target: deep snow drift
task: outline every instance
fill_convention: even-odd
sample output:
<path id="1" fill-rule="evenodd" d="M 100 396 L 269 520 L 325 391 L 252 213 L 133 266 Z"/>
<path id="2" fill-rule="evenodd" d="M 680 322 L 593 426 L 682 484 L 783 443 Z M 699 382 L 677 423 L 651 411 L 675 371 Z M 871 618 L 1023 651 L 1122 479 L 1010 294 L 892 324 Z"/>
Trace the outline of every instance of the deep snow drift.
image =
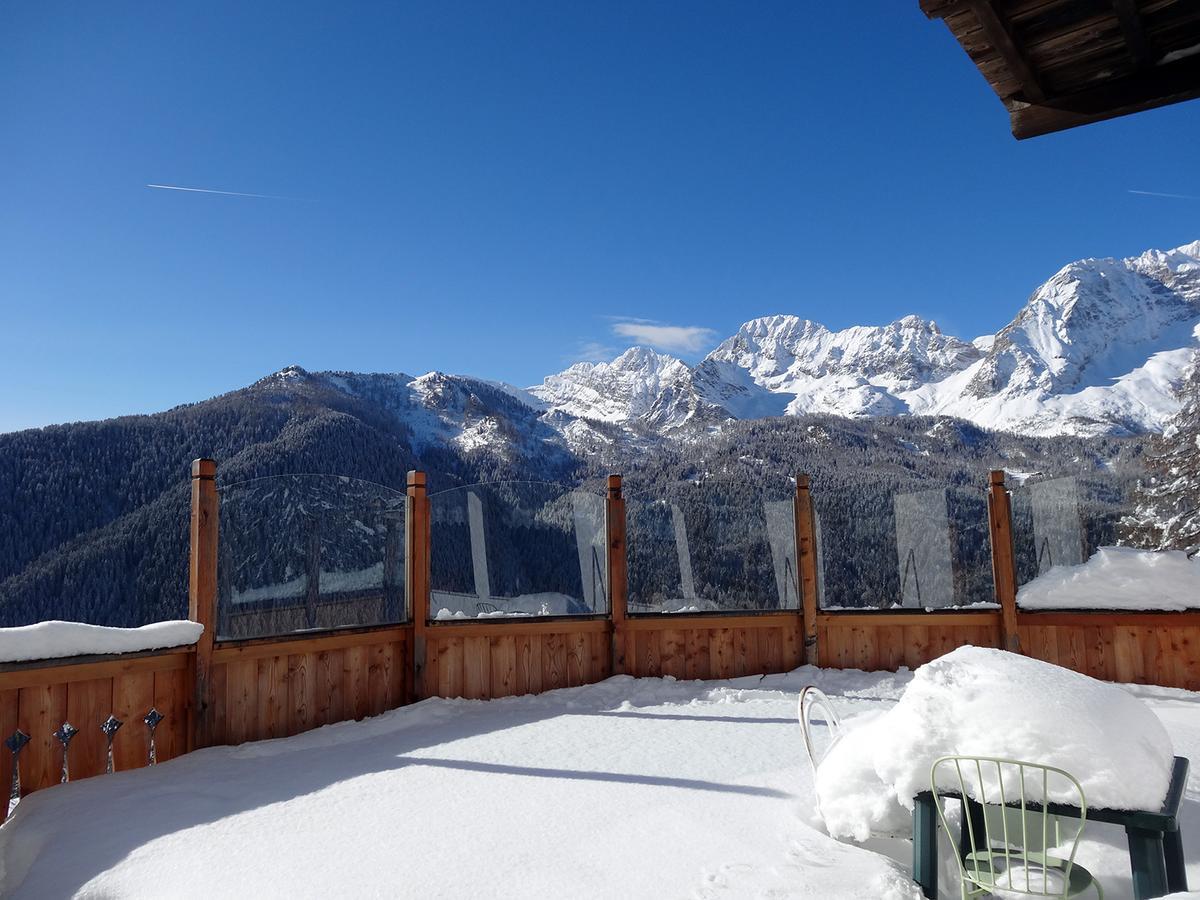
<path id="1" fill-rule="evenodd" d="M 1017 599 L 1020 607 L 1028 609 L 1108 609 L 1177 611 L 1200 607 L 1200 557 L 1189 559 L 1183 551 L 1150 551 L 1121 547 L 1102 547 L 1083 564 L 1074 566 L 1055 566 L 1020 588 Z"/>
<path id="2" fill-rule="evenodd" d="M 907 874 L 908 844 L 894 841 L 895 861 L 870 849 L 832 840 L 815 819 L 812 781 L 795 717 L 796 695 L 806 682 L 824 689 L 847 724 L 892 707 L 911 675 L 823 671 L 805 667 L 789 675 L 706 683 L 617 677 L 598 685 L 490 702 L 431 700 L 361 723 L 330 726 L 295 738 L 201 751 L 150 769 L 89 779 L 32 794 L 0 830 L 0 894 L 20 898 L 63 897 L 359 896 L 492 897 L 899 898 L 919 897 Z M 1165 723 L 1178 753 L 1200 759 L 1200 695 L 1171 689 L 1133 688 Z M 1131 895 L 1123 831 L 1089 824 L 1079 861 L 1099 876 L 1111 898 Z M 1184 831 L 1193 884 L 1200 884 L 1200 810 L 1194 786 L 1184 808 Z"/>

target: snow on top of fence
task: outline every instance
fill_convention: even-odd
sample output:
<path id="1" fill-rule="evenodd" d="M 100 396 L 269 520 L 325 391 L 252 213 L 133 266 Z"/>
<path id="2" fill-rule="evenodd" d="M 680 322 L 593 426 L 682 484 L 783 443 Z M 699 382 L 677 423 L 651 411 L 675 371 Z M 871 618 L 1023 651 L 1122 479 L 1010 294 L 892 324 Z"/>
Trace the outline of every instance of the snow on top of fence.
<path id="1" fill-rule="evenodd" d="M 1183 551 L 1150 551 L 1121 547 L 1102 547 L 1082 565 L 1055 566 L 1022 587 L 1018 593 L 1018 605 L 1025 609 L 1091 609 L 1177 611 L 1200 607 L 1200 557 L 1189 559 Z"/>
<path id="2" fill-rule="evenodd" d="M 0 628 L 0 662 L 10 662 L 141 651 L 194 644 L 203 632 L 202 624 L 185 620 L 157 622 L 136 628 L 121 628 L 52 620 L 24 626 Z"/>

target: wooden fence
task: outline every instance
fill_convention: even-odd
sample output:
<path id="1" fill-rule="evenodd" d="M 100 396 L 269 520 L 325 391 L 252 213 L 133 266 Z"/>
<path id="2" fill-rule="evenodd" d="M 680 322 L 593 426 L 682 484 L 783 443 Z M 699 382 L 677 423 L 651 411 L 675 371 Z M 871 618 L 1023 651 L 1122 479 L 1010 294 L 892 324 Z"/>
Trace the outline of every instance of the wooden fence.
<path id="1" fill-rule="evenodd" d="M 964 644 L 1007 648 L 1104 679 L 1200 689 L 1200 613 L 1024 612 L 1017 609 L 1011 514 L 1003 473 L 993 471 L 987 493 L 996 609 L 894 612 L 822 611 L 819 607 L 816 538 L 809 479 L 797 477 L 794 509 L 800 609 L 780 612 L 629 615 L 627 608 L 625 510 L 620 476 L 610 476 L 606 501 L 608 615 L 547 618 L 430 620 L 430 505 L 424 473 L 410 472 L 405 517 L 405 589 L 409 614 L 407 623 L 247 640 L 216 641 L 218 512 L 215 462 L 200 459 L 193 464 L 188 616 L 206 627 L 195 647 L 171 651 L 0 665 L 0 738 L 20 731 L 32 739 L 17 757 L 22 795 L 57 783 L 62 779 L 63 747 L 53 734 L 66 721 L 79 728 L 67 751 L 72 779 L 107 771 L 107 739 L 100 727 L 110 714 L 123 723 L 112 740 L 113 767 L 119 770 L 148 765 L 150 729 L 143 720 L 152 708 L 164 717 L 154 732 L 158 762 L 199 747 L 287 736 L 333 722 L 361 719 L 427 697 L 497 698 L 598 682 L 614 674 L 706 680 L 789 671 L 806 662 L 824 667 L 887 670 L 916 667 Z M 11 785 L 14 754 L 0 750 L 0 785 Z"/>

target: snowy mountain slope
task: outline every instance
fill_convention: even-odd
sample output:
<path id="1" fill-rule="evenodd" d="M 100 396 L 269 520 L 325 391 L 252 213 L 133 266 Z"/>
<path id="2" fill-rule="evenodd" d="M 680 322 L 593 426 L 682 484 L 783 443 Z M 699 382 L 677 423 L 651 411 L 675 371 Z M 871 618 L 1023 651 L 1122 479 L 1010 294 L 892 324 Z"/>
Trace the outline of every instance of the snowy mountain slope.
<path id="1" fill-rule="evenodd" d="M 670 431 L 686 425 L 711 425 L 733 418 L 755 418 L 783 414 L 786 402 L 747 377 L 715 360 L 707 360 L 693 369 L 677 358 L 643 347 L 632 347 L 610 363 L 577 363 L 563 372 L 546 378 L 543 383 L 528 390 L 547 407 L 574 417 L 622 425 L 637 422 L 657 430 Z"/>
<path id="2" fill-rule="evenodd" d="M 295 365 L 257 382 L 251 389 L 268 389 L 290 393 L 332 390 L 365 402 L 391 416 L 410 432 L 413 450 L 448 445 L 467 453 L 484 447 L 503 456 L 538 457 L 548 449 L 564 452 L 566 444 L 559 430 L 541 419 L 545 408 L 531 395 L 511 385 L 436 372 L 414 377 L 403 373 L 371 374 L 344 372 L 311 373 Z"/>
<path id="3" fill-rule="evenodd" d="M 780 315 L 750 320 L 692 369 L 680 360 L 636 347 L 609 363 L 580 363 L 529 390 L 548 408 L 575 417 L 625 425 L 635 423 L 668 432 L 692 425 L 779 415 L 830 414 L 854 417 L 909 414 L 954 416 L 987 427 L 1029 434 L 1132 434 L 1160 430 L 1181 405 L 1175 393 L 1200 345 L 1200 240 L 1168 251 L 1151 250 L 1129 259 L 1087 259 L 1067 265 L 1036 290 L 1010 324 L 996 334 L 965 341 L 942 332 L 935 323 L 911 315 L 884 326 L 855 326 L 837 332 L 798 316 Z"/>
<path id="4" fill-rule="evenodd" d="M 939 379 L 960 370 L 981 357 L 978 349 L 969 343 L 942 333 L 936 324 L 912 315 L 882 327 L 855 326 L 833 333 L 820 324 L 792 316 L 775 316 L 751 320 L 711 353 L 708 358 L 732 363 L 748 371 L 756 382 L 773 390 L 795 393 L 813 379 L 848 377 L 874 379 L 883 387 L 902 388 Z"/>
<path id="5" fill-rule="evenodd" d="M 1159 430 L 1179 407 L 1174 392 L 1195 352 L 1200 324 L 1200 241 L 1169 251 L 1149 251 L 1136 258 L 1087 260 L 1069 264 L 1039 288 L 1010 325 L 1000 331 L 985 357 L 963 378 L 953 378 L 907 399 L 913 411 L 954 415 L 993 426 L 1029 432 L 1131 432 Z"/>
<path id="6" fill-rule="evenodd" d="M 1137 530 L 1143 538 L 1149 537 L 1149 545 L 1165 549 L 1181 549 L 1193 554 L 1200 553 L 1200 356 L 1186 374 L 1180 393 L 1183 405 L 1174 418 L 1170 420 L 1162 436 L 1156 438 L 1147 465 L 1152 477 L 1140 485 L 1137 508 L 1127 524 Z"/>

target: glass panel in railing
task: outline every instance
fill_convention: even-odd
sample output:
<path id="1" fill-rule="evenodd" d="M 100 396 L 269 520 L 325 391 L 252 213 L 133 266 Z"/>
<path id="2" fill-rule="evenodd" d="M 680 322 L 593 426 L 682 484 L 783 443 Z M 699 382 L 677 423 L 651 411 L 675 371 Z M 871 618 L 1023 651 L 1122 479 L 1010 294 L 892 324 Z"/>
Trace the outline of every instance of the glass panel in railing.
<path id="1" fill-rule="evenodd" d="M 1028 609 L 1075 609 L 1175 610 L 1200 607 L 1200 559 L 1189 559 L 1184 551 L 1162 548 L 1158 533 L 1148 518 L 1136 472 L 1115 471 L 1102 474 L 1048 478 L 1029 475 L 1013 487 L 1011 497 L 1019 605 Z"/>
<path id="2" fill-rule="evenodd" d="M 983 490 L 921 486 L 897 490 L 884 485 L 812 490 L 817 521 L 819 597 L 823 609 L 945 609 L 991 603 L 993 599 L 985 501 Z"/>
<path id="3" fill-rule="evenodd" d="M 404 620 L 404 533 L 405 497 L 402 492 L 362 480 L 328 475 L 289 475 L 256 479 L 221 487 L 218 553 L 218 637 L 226 639 L 282 635 L 295 632 L 400 622 Z"/>
<path id="4" fill-rule="evenodd" d="M 792 490 L 788 484 L 775 487 L 715 480 L 674 484 L 662 489 L 626 492 L 629 613 L 683 613 L 795 609 L 799 605 Z"/>
<path id="5" fill-rule="evenodd" d="M 475 484 L 431 494 L 431 619 L 525 616 L 591 615 L 607 613 L 608 601 L 605 529 L 605 503 L 603 495 L 556 484 L 523 481 Z"/>

